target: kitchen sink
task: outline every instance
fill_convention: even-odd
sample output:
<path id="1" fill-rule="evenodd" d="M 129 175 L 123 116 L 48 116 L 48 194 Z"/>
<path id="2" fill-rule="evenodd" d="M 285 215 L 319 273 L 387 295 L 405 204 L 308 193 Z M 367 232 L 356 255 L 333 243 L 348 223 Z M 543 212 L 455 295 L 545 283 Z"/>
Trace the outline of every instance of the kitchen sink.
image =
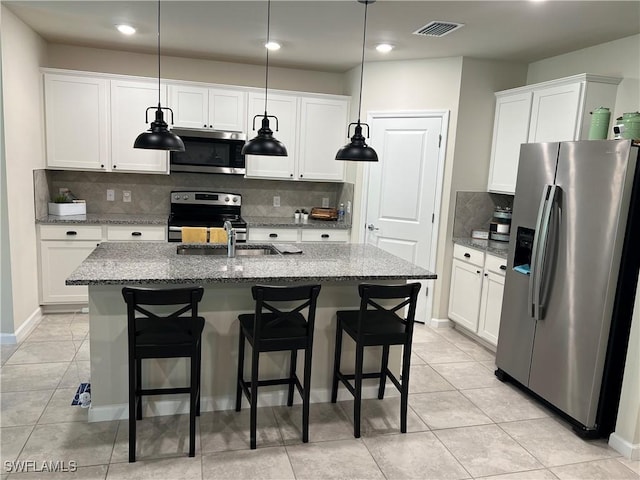
<path id="1" fill-rule="evenodd" d="M 204 255 L 227 256 L 227 249 L 226 245 L 181 245 L 177 247 L 177 255 Z M 265 244 L 244 244 L 240 245 L 236 245 L 235 253 L 236 257 L 241 256 L 254 256 L 277 255 L 281 253 L 271 245 Z"/>

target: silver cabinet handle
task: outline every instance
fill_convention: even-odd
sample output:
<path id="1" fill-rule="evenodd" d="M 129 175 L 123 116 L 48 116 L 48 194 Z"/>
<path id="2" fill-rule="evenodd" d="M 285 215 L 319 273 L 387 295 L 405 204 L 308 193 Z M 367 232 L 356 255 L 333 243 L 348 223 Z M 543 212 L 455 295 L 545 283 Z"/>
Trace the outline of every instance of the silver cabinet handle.
<path id="1" fill-rule="evenodd" d="M 366 227 L 371 231 L 378 230 L 380 229 L 376 227 L 372 224 L 370 224 Z"/>

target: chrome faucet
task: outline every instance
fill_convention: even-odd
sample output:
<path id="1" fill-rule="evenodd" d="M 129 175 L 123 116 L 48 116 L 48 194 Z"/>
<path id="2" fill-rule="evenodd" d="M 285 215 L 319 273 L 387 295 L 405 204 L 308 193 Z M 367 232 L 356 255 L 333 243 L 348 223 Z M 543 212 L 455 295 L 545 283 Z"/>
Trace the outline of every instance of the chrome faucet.
<path id="1" fill-rule="evenodd" d="M 223 226 L 227 233 L 227 240 L 228 258 L 235 258 L 236 236 L 236 232 L 229 220 L 226 220 Z"/>

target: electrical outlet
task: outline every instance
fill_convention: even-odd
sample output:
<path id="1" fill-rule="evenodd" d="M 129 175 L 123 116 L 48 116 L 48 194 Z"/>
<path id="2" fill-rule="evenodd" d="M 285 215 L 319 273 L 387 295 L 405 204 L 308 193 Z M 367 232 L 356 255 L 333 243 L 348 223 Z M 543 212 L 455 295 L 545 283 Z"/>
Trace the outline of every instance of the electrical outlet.
<path id="1" fill-rule="evenodd" d="M 123 191 L 123 202 L 128 203 L 130 203 L 132 200 L 131 191 Z"/>
<path id="2" fill-rule="evenodd" d="M 115 191 L 112 189 L 107 189 L 106 193 L 106 197 L 107 201 L 115 201 Z"/>
<path id="3" fill-rule="evenodd" d="M 273 199 L 273 206 L 276 207 L 280 207 L 280 196 L 274 196 Z"/>
<path id="4" fill-rule="evenodd" d="M 351 201 L 347 201 L 346 208 L 346 213 L 351 213 Z"/>
<path id="5" fill-rule="evenodd" d="M 322 200 L 322 208 L 328 208 L 329 206 L 329 198 L 327 197 L 323 197 Z"/>

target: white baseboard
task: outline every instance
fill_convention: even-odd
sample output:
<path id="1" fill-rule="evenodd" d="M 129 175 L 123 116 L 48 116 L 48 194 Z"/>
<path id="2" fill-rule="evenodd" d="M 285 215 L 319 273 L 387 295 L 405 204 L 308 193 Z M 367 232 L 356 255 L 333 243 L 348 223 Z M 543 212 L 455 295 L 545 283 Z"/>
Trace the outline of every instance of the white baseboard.
<path id="1" fill-rule="evenodd" d="M 624 439 L 620 436 L 614 432 L 610 435 L 608 444 L 615 450 L 628 459 L 633 460 L 640 460 L 640 444 L 632 444 Z"/>
<path id="2" fill-rule="evenodd" d="M 436 318 L 432 318 L 428 325 L 432 327 L 433 328 L 447 328 L 451 326 L 451 321 L 447 318 L 442 318 L 440 319 Z"/>
<path id="3" fill-rule="evenodd" d="M 143 417 L 182 414 L 187 414 L 189 410 L 188 395 L 183 395 L 174 399 L 167 399 L 159 400 L 152 397 L 144 397 L 143 401 L 144 407 Z M 112 421 L 128 419 L 128 404 L 114 404 L 100 407 L 91 406 L 88 415 L 88 422 Z M 229 397 L 201 397 L 201 412 L 235 410 L 235 398 Z M 259 393 L 258 398 L 259 407 L 268 406 L 279 406 L 286 405 L 287 390 L 283 389 L 279 391 Z M 330 390 L 322 389 L 316 389 L 311 392 L 311 403 L 330 403 Z M 363 386 L 363 398 L 377 398 L 378 386 Z M 338 401 L 345 401 L 354 399 L 351 394 L 342 386 L 338 391 Z M 388 388 L 385 392 L 385 398 L 400 395 L 394 388 Z M 294 404 L 300 404 L 301 400 L 297 390 L 294 396 Z M 248 408 L 247 399 L 243 397 L 243 409 Z"/>
<path id="4" fill-rule="evenodd" d="M 5 345 L 21 343 L 33 330 L 40 322 L 42 319 L 42 310 L 39 306 L 20 326 L 13 334 L 4 333 L 0 334 L 0 344 L 5 344 Z"/>

